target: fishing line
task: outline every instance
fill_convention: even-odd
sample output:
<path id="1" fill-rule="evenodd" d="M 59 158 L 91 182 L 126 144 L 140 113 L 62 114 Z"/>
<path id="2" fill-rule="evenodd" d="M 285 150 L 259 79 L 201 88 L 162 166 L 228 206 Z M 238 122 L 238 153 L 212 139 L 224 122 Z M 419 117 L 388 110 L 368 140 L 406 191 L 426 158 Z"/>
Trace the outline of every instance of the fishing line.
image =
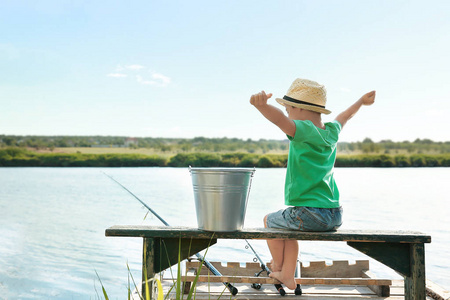
<path id="1" fill-rule="evenodd" d="M 138 197 L 128 189 L 119 182 L 109 175 L 104 172 L 102 172 L 104 175 L 108 177 L 115 182 L 125 190 L 129 193 L 143 205 L 154 215 L 166 226 L 171 226 L 161 217 L 152 209 Z M 196 257 L 215 275 L 218 276 L 222 276 L 222 274 L 207 260 L 199 253 L 195 253 Z M 228 288 L 232 295 L 236 295 L 238 292 L 237 288 L 227 282 L 223 282 L 224 285 Z"/>

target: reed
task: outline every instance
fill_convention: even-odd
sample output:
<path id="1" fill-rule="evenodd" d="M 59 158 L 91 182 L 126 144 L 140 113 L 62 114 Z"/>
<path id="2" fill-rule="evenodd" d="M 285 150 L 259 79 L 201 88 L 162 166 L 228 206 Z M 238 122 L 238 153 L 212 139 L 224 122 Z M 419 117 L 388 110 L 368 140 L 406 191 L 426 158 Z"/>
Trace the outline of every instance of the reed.
<path id="1" fill-rule="evenodd" d="M 134 290 L 138 292 L 138 296 L 140 300 L 163 300 L 168 298 L 173 289 L 175 289 L 176 300 L 190 300 L 195 300 L 196 291 L 196 287 L 200 273 L 204 264 L 205 257 L 209 249 L 209 245 L 207 248 L 200 264 L 196 271 L 196 275 L 192 284 L 189 292 L 185 299 L 185 294 L 183 293 L 186 283 L 182 281 L 181 274 L 181 237 L 179 240 L 179 246 L 177 268 L 177 274 L 176 279 L 173 279 L 173 284 L 167 291 L 166 296 L 164 293 L 161 280 L 156 277 L 148 279 L 145 275 L 145 295 L 139 292 L 138 286 L 135 281 L 127 262 L 128 275 L 127 296 L 128 300 L 132 300 L 132 288 L 131 281 L 133 284 Z M 96 289 L 97 299 L 101 299 L 110 300 L 106 289 L 97 271 L 95 270 L 96 275 L 100 283 L 102 291 L 103 298 L 101 298 Z M 151 296 L 150 289 L 151 285 L 148 283 L 156 284 L 155 294 Z M 222 292 L 217 299 L 221 298 L 226 289 L 225 286 Z M 146 263 L 144 262 L 143 273 L 147 274 L 145 267 Z M 173 271 L 171 266 L 169 269 L 173 277 Z M 187 275 L 187 270 L 186 268 L 185 275 Z M 168 256 L 167 250 L 166 253 Z"/>

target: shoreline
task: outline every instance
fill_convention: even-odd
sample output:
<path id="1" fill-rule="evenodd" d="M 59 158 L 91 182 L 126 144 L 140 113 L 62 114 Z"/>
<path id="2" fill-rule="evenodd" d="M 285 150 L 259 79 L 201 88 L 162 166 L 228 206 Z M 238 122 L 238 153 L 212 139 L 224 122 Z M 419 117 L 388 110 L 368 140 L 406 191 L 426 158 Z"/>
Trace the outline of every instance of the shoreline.
<path id="1" fill-rule="evenodd" d="M 190 167 L 237 167 L 280 168 L 286 167 L 288 154 L 262 154 L 239 152 L 222 153 L 218 152 L 192 152 L 180 153 L 172 155 L 129 153 L 63 153 L 41 152 L 31 151 L 23 148 L 9 147 L 0 149 L 0 167 Z M 450 167 L 450 153 L 442 154 L 343 154 L 337 155 L 335 167 L 349 168 L 356 167 L 391 168 L 426 167 Z"/>

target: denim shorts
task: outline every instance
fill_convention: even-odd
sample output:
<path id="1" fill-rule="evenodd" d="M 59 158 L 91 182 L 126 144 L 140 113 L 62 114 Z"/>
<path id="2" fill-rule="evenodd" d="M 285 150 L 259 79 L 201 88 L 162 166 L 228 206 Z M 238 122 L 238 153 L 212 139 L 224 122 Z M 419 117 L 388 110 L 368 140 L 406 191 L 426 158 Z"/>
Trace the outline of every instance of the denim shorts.
<path id="1" fill-rule="evenodd" d="M 290 229 L 304 231 L 330 231 L 337 230 L 342 224 L 342 215 L 343 211 L 342 207 L 334 208 L 296 207 L 294 206 L 269 214 L 266 221 L 267 227 L 272 228 Z"/>

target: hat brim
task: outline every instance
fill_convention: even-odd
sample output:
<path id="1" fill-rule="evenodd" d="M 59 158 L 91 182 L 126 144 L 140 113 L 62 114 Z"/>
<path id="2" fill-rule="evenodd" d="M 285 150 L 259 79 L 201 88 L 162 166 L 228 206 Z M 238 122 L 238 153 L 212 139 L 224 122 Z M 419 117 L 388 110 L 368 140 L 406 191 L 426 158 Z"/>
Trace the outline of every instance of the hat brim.
<path id="1" fill-rule="evenodd" d="M 276 98 L 276 100 L 279 104 L 283 106 L 287 105 L 296 107 L 308 110 L 325 114 L 330 114 L 331 112 L 331 111 L 324 108 L 319 107 L 311 105 L 304 104 L 300 104 L 296 103 L 280 98 Z"/>

